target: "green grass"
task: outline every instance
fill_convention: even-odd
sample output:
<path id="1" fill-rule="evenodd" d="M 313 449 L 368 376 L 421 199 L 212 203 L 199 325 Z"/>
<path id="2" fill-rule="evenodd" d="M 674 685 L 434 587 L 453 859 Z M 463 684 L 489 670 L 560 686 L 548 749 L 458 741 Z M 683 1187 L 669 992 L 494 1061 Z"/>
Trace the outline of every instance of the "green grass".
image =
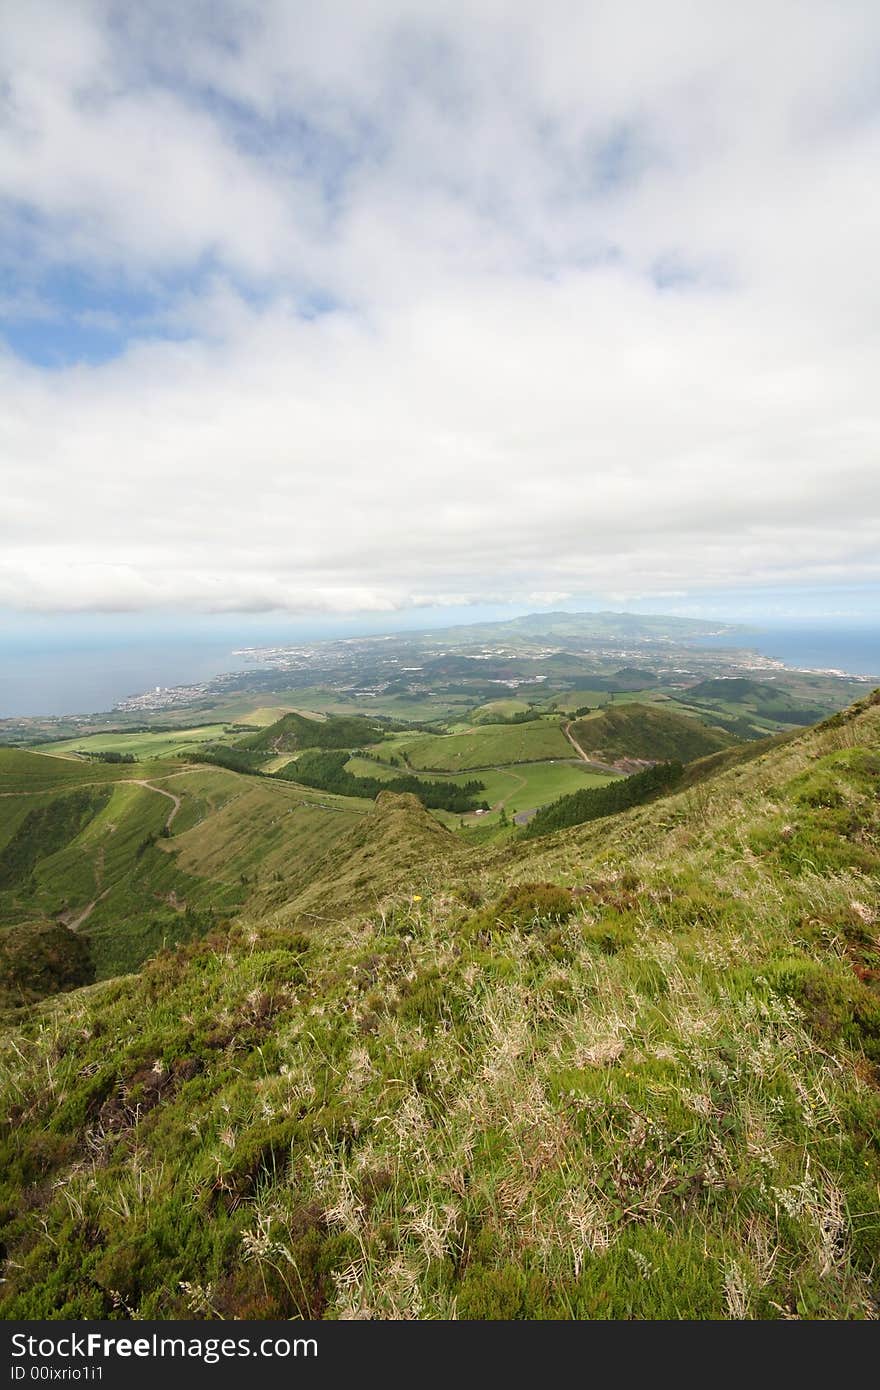
<path id="1" fill-rule="evenodd" d="M 174 757 L 179 753 L 188 751 L 192 746 L 219 741 L 232 736 L 226 733 L 227 725 L 216 723 L 178 730 L 158 729 L 153 732 L 95 734 L 84 738 L 68 740 L 50 745 L 53 757 L 80 751 L 87 753 L 110 752 L 129 753 L 140 760 Z"/>
<path id="2" fill-rule="evenodd" d="M 467 732 L 445 735 L 421 735 L 394 739 L 370 751 L 384 760 L 405 753 L 413 770 L 456 772 L 499 765 L 544 761 L 554 758 L 564 759 L 572 756 L 572 751 L 556 720 L 548 719 L 519 725 L 486 725 L 473 728 Z"/>
<path id="3" fill-rule="evenodd" d="M 238 740 L 239 746 L 245 749 L 272 753 L 300 751 L 308 748 L 339 749 L 352 748 L 371 742 L 378 736 L 375 722 L 362 716 L 335 716 L 320 720 L 294 712 L 282 716 L 279 720 L 256 733 L 248 734 Z"/>
<path id="4" fill-rule="evenodd" d="M 62 784 L 54 791 L 0 799 L 0 932 L 34 920 L 74 924 L 88 945 L 94 974 L 99 978 L 133 969 L 162 946 L 193 939 L 270 885 L 274 888 L 320 857 L 371 805 L 213 769 L 185 770 L 177 763 L 172 774 L 159 763 L 149 788 L 116 778 L 97 785 Z M 39 781 L 46 759 L 14 760 L 20 781 L 33 768 Z M 155 788 L 171 792 L 181 800 L 167 838 L 164 831 L 175 803 Z"/>
<path id="5" fill-rule="evenodd" d="M 10 748 L 0 748 L 0 798 L 9 793 L 32 795 L 39 792 L 69 786 L 95 785 L 116 781 L 130 780 L 145 775 L 134 764 L 117 765 L 91 762 Z M 164 769 L 151 767 L 150 776 L 157 776 Z M 178 770 L 174 765 L 168 764 L 164 770 Z M 0 799 L 0 813 L 4 803 Z"/>
<path id="6" fill-rule="evenodd" d="M 607 691 L 588 688 L 578 688 L 566 692 L 561 695 L 552 696 L 550 702 L 553 708 L 568 713 L 585 706 L 596 708 L 604 706 L 611 703 L 611 695 Z"/>
<path id="7" fill-rule="evenodd" d="M 571 726 L 571 733 L 586 753 L 611 761 L 629 758 L 641 759 L 690 761 L 728 747 L 736 741 L 732 736 L 681 713 L 667 704 L 645 704 L 638 700 L 617 703 L 577 721 Z"/>
<path id="8" fill-rule="evenodd" d="M 507 719 L 517 714 L 522 714 L 528 712 L 530 707 L 527 701 L 515 698 L 508 698 L 489 701 L 471 710 L 470 719 L 475 724 L 490 723 L 497 719 Z"/>
<path id="9" fill-rule="evenodd" d="M 493 810 L 479 819 L 486 824 L 497 824 L 503 806 L 509 814 L 545 805 L 562 796 L 585 788 L 605 785 L 614 778 L 590 772 L 581 762 L 560 760 L 555 762 L 521 763 L 513 766 L 490 768 L 475 774 L 424 773 L 423 778 L 431 780 L 442 777 L 462 784 L 473 776 L 483 783 L 485 790 L 479 795 L 487 800 Z M 389 780 L 400 774 L 400 768 L 390 767 L 372 759 L 351 758 L 345 767 L 355 775 L 374 776 Z M 463 817 L 451 812 L 436 812 L 437 818 L 450 827 L 458 826 L 463 818 L 466 823 L 473 819 L 472 814 Z"/>
<path id="10" fill-rule="evenodd" d="M 319 858 L 249 902 L 236 926 L 149 962 L 140 976 L 98 983 L 21 1011 L 0 1037 L 0 1234 L 5 1252 L 0 1311 L 5 1318 L 139 1318 L 864 1319 L 877 1317 L 880 1234 L 880 958 L 880 703 L 868 703 L 808 734 L 784 741 L 656 803 L 538 840 L 468 848 L 409 798 L 383 797 Z"/>

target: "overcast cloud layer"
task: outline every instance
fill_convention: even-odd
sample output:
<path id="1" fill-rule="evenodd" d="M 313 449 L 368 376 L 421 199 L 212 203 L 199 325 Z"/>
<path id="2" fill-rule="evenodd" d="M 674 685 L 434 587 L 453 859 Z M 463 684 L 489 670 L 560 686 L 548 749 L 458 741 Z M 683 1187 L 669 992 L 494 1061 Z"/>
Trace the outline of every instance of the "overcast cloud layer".
<path id="1" fill-rule="evenodd" d="M 211 610 L 367 611 L 470 600 L 549 603 L 585 590 L 621 597 L 731 586 L 867 583 L 880 579 L 880 277 L 880 9 L 875 0 L 577 0 L 347 0 L 203 3 L 31 0 L 3 6 L 0 21 L 0 269 L 7 346 L 0 351 L 0 606 L 49 611 L 175 607 Z"/>

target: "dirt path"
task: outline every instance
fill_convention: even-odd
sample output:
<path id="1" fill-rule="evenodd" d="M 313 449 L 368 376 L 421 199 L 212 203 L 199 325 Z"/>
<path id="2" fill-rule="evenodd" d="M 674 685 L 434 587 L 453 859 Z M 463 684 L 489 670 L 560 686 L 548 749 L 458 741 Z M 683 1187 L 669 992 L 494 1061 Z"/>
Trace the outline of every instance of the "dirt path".
<path id="1" fill-rule="evenodd" d="M 95 783 L 57 783 L 50 787 L 37 787 L 31 791 L 0 791 L 0 796 L 51 796 L 56 792 L 79 791 L 83 787 L 149 787 L 151 791 L 162 791 L 164 796 L 171 796 L 172 801 L 177 801 L 177 796 L 137 777 L 107 777 Z M 161 780 L 170 782 L 172 777 L 191 777 L 197 773 L 203 773 L 204 766 L 198 767 L 183 767 L 179 773 L 163 773 Z M 241 777 L 242 773 L 236 773 L 235 777 Z M 230 771 L 224 767 L 223 771 Z"/>
<path id="2" fill-rule="evenodd" d="M 163 788 L 144 780 L 130 779 L 132 783 L 153 791 L 158 793 L 168 798 L 173 802 L 173 806 L 165 822 L 165 829 L 169 830 L 174 819 L 179 811 L 181 804 L 181 798 L 175 794 Z"/>
<path id="3" fill-rule="evenodd" d="M 516 796 L 519 790 L 528 786 L 526 779 L 511 771 L 509 767 L 499 767 L 493 770 L 502 772 L 506 775 L 516 779 L 517 785 L 499 801 L 498 801 L 492 809 L 497 811 L 504 808 L 512 797 Z"/>
<path id="4" fill-rule="evenodd" d="M 65 915 L 59 919 L 60 923 L 69 930 L 73 932 L 78 931 L 81 926 L 88 918 L 98 903 L 111 891 L 109 887 L 75 916 L 77 917 L 70 918 Z"/>
<path id="5" fill-rule="evenodd" d="M 580 758 L 594 771 L 598 773 L 613 774 L 618 773 L 619 769 L 612 765 L 598 761 L 587 754 L 570 731 L 573 720 L 562 724 L 562 732 Z"/>

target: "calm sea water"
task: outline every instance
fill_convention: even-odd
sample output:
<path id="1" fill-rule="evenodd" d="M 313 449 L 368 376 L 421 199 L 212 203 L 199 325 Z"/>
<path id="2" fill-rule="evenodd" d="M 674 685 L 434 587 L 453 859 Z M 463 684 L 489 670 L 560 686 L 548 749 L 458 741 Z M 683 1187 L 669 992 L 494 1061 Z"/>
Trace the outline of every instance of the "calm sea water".
<path id="1" fill-rule="evenodd" d="M 241 657 L 234 657 L 228 643 L 204 645 L 180 642 L 168 644 L 78 648 L 34 652 L 0 647 L 0 718 L 28 715 L 86 714 L 110 710 L 118 701 L 158 686 L 166 687 L 197 682 L 244 666 Z"/>
<path id="2" fill-rule="evenodd" d="M 790 626 L 757 630 L 744 634 L 734 642 L 729 638 L 715 639 L 704 644 L 721 647 L 737 646 L 746 647 L 798 669 L 838 670 L 855 675 L 877 676 L 880 681 L 880 623 L 875 627 L 822 627 Z"/>

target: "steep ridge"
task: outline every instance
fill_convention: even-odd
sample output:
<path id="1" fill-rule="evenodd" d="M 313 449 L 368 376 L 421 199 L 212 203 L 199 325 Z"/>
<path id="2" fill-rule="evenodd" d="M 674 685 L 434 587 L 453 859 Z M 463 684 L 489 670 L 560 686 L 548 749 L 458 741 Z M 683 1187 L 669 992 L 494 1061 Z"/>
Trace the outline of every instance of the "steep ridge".
<path id="1" fill-rule="evenodd" d="M 323 858 L 283 888 L 284 905 L 279 914 L 279 923 L 288 924 L 342 917 L 362 906 L 373 907 L 401 884 L 418 884 L 423 871 L 433 875 L 459 861 L 463 853 L 455 836 L 428 813 L 415 795 L 381 792 L 370 814 L 362 819 L 325 854 Z"/>

